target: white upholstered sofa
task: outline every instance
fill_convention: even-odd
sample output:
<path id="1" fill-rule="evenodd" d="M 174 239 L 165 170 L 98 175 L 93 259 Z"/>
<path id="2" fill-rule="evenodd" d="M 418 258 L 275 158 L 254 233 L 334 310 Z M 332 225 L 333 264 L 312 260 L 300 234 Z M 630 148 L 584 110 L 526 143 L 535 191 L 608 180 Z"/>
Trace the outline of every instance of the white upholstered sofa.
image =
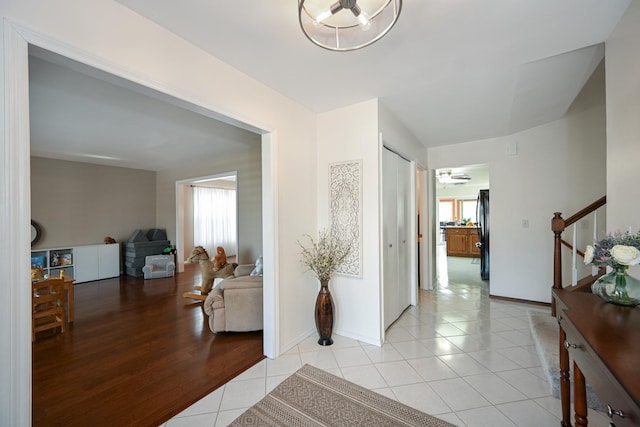
<path id="1" fill-rule="evenodd" d="M 208 323 L 212 332 L 242 332 L 263 330 L 263 275 L 250 275 L 255 268 L 255 264 L 241 264 L 236 267 L 233 276 L 226 278 L 215 285 L 208 295 L 204 303 L 204 311 L 209 316 Z"/>

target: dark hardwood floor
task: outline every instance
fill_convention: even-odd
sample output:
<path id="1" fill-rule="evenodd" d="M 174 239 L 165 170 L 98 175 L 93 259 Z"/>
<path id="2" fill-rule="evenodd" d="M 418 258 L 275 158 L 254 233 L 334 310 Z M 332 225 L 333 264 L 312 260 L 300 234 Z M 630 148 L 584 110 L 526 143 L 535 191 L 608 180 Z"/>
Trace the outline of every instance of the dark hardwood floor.
<path id="1" fill-rule="evenodd" d="M 199 265 L 189 265 L 173 278 L 145 280 L 128 276 L 75 285 L 75 320 L 64 335 L 47 331 L 38 334 L 33 346 L 33 426 L 158 426 L 262 359 L 262 332 L 212 334 L 200 302 L 184 299 L 181 295 L 201 282 Z"/>

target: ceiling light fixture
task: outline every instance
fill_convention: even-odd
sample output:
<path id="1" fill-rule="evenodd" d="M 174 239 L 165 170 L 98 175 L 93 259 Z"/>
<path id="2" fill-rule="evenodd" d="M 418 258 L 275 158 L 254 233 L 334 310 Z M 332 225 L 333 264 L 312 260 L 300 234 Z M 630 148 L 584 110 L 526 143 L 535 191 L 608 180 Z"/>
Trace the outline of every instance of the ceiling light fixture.
<path id="1" fill-rule="evenodd" d="M 315 44 L 326 49 L 336 51 L 347 51 L 359 49 L 369 45 L 383 37 L 396 23 L 402 7 L 402 0 L 299 0 L 299 20 L 301 28 L 307 37 Z"/>
<path id="2" fill-rule="evenodd" d="M 464 184 L 471 180 L 471 177 L 463 173 L 455 173 L 450 170 L 443 170 L 439 171 L 437 177 L 439 182 L 443 184 Z"/>

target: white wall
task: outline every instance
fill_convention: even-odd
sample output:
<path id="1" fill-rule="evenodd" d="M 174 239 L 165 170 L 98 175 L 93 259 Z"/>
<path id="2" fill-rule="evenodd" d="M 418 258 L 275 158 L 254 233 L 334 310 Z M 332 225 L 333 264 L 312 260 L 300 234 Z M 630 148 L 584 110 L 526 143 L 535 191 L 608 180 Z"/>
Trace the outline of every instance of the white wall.
<path id="1" fill-rule="evenodd" d="M 551 230 L 551 220 L 555 210 L 569 215 L 605 195 L 605 129 L 604 106 L 597 96 L 585 96 L 585 100 L 573 106 L 568 115 L 563 119 L 509 136 L 447 146 L 436 147 L 429 150 L 429 165 L 431 169 L 485 163 L 489 164 L 491 186 L 490 191 L 491 266 L 490 291 L 492 295 L 543 302 L 551 302 L 550 290 L 553 280 L 553 234 Z M 517 142 L 517 156 L 506 155 L 507 144 Z M 530 226 L 524 229 L 521 222 L 526 219 Z M 587 90 L 599 90 L 590 86 Z M 600 83 L 599 91 L 605 90 Z"/>
<path id="2" fill-rule="evenodd" d="M 640 153 L 640 2 L 634 0 L 606 43 L 607 125 L 607 226 L 609 231 L 626 230 L 631 227 L 635 233 L 640 226 L 640 187 L 638 183 L 638 160 Z"/>
<path id="3" fill-rule="evenodd" d="M 438 199 L 476 199 L 480 190 L 490 188 L 489 184 L 481 184 L 477 185 L 471 181 L 462 185 L 456 185 L 448 184 L 444 189 L 442 184 L 436 183 L 436 195 Z"/>
<path id="4" fill-rule="evenodd" d="M 640 156 L 640 27 L 640 1 L 633 1 L 606 43 L 606 55 L 607 148 L 607 231 L 630 230 L 635 233 L 640 230 L 640 186 L 638 186 L 638 169 L 637 160 Z M 630 269 L 634 276 L 640 277 L 640 266 L 635 266 Z"/>
<path id="5" fill-rule="evenodd" d="M 318 115 L 318 182 L 317 187 L 319 228 L 326 228 L 329 224 L 329 165 L 336 162 L 353 161 L 361 161 L 362 173 L 362 240 L 362 278 L 338 275 L 329 283 L 336 308 L 335 313 L 334 333 L 378 345 L 382 343 L 381 330 L 380 295 L 381 296 L 379 236 L 379 167 L 378 100 L 372 100 Z M 317 281 L 312 280 L 305 288 L 313 290 L 312 294 L 317 295 L 318 288 Z"/>
<path id="6" fill-rule="evenodd" d="M 126 241 L 137 227 L 144 230 L 155 227 L 156 195 L 156 173 L 151 171 L 132 169 L 37 157 L 31 157 L 31 216 L 43 229 L 43 238 L 33 249 L 67 246 L 102 244 L 105 237 L 110 236 L 119 242 Z M 114 209 L 118 209 L 118 215 L 114 215 Z"/>
<path id="7" fill-rule="evenodd" d="M 329 165 L 333 163 L 358 160 L 362 162 L 362 211 L 362 278 L 338 275 L 332 281 L 330 286 L 336 308 L 334 333 L 380 346 L 384 339 L 381 304 L 383 292 L 381 279 L 380 224 L 380 165 L 381 148 L 379 135 L 381 134 L 385 144 L 409 159 L 426 166 L 426 150 L 405 127 L 375 99 L 318 115 L 318 196 L 318 219 L 319 229 L 329 226 Z M 307 305 L 303 310 L 307 310 L 314 305 L 307 294 L 309 287 L 315 296 L 319 287 L 314 279 L 301 295 Z"/>
<path id="8" fill-rule="evenodd" d="M 254 263 L 258 256 L 262 254 L 262 228 L 261 193 L 261 150 L 256 139 L 260 139 L 255 135 L 249 135 L 254 141 L 256 147 L 242 151 L 212 158 L 195 161 L 188 167 L 181 167 L 157 172 L 156 189 L 156 226 L 167 230 L 167 236 L 172 243 L 177 244 L 176 233 L 176 181 L 179 181 L 233 171 L 237 171 L 238 219 L 238 263 Z M 178 259 L 182 260 L 188 257 L 193 247 L 193 243 L 189 244 L 192 234 L 192 230 L 185 234 L 184 248 L 178 247 Z M 206 248 L 211 256 L 215 248 Z M 192 197 L 187 196 L 188 203 L 192 203 Z M 189 207 L 184 205 L 185 213 Z"/>
<path id="9" fill-rule="evenodd" d="M 28 131 L 24 128 L 25 102 L 26 61 L 25 40 L 61 54 L 188 101 L 206 109 L 272 133 L 262 141 L 274 150 L 265 153 L 269 163 L 268 174 L 274 178 L 264 186 L 263 194 L 275 207 L 264 215 L 275 219 L 275 227 L 264 232 L 275 237 L 265 256 L 265 268 L 271 268 L 274 278 L 268 287 L 265 278 L 265 292 L 276 292 L 264 298 L 270 305 L 276 330 L 265 331 L 265 336 L 275 343 L 275 354 L 295 341 L 307 328 L 308 322 L 296 309 L 298 302 L 290 300 L 304 280 L 299 267 L 294 261 L 297 257 L 296 239 L 303 234 L 316 231 L 316 197 L 313 191 L 301 194 L 299 188 L 316 188 L 315 169 L 316 122 L 314 114 L 119 4 L 110 0 L 79 2 L 71 0 L 4 0 L 0 6 L 0 16 L 10 19 L 1 23 L 5 41 L 0 52 L 4 63 L 2 93 L 0 160 L 4 166 L 0 173 L 0 236 L 5 243 L 0 250 L 0 267 L 6 280 L 1 285 L 5 296 L 0 305 L 0 425 L 28 425 L 30 417 L 30 381 L 29 296 L 28 255 L 29 182 Z"/>
<path id="10" fill-rule="evenodd" d="M 415 161 L 418 168 L 428 168 L 427 155 L 427 150 L 405 126 L 381 103 L 378 104 L 378 113 L 379 129 L 383 136 L 383 141 L 386 146 L 407 159 Z"/>

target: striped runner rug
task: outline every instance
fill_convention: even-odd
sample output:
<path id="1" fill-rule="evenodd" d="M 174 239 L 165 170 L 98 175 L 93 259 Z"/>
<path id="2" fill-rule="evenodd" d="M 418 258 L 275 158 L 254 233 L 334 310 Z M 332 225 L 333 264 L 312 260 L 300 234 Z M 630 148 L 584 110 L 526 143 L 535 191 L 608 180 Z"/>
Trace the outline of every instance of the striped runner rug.
<path id="1" fill-rule="evenodd" d="M 309 365 L 304 365 L 301 369 L 286 379 L 261 400 L 238 417 L 230 426 L 285 426 L 289 427 L 334 426 L 409 426 L 432 427 L 455 427 L 449 423 L 415 409 Z"/>

